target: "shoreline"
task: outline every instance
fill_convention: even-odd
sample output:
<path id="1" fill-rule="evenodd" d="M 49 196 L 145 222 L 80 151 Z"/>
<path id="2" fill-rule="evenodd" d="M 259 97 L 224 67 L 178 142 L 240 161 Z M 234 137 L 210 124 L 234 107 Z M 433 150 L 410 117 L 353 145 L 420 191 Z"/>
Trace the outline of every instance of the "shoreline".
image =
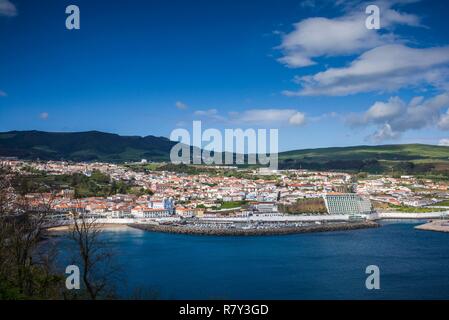
<path id="1" fill-rule="evenodd" d="M 125 229 L 129 227 L 129 225 L 125 223 L 121 224 L 115 223 L 107 223 L 103 224 L 98 224 L 98 227 L 101 229 Z M 49 232 L 64 232 L 69 230 L 71 226 L 72 225 L 64 225 L 62 226 L 51 227 L 47 229 L 45 229 Z"/>
<path id="2" fill-rule="evenodd" d="M 291 227 L 285 227 L 261 229 L 202 229 L 183 226 L 165 225 L 135 224 L 130 224 L 127 226 L 145 231 L 193 235 L 231 236 L 251 236 L 274 235 L 281 235 L 305 233 L 336 231 L 344 231 L 371 228 L 376 228 L 380 226 L 378 223 L 371 221 L 365 221 L 361 222 L 328 223 L 325 224 Z"/>

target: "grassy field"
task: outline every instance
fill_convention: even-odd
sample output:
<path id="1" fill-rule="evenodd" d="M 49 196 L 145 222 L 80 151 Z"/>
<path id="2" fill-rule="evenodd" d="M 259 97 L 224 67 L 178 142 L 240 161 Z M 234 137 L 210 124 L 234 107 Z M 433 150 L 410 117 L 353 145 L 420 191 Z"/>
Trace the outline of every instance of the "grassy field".
<path id="1" fill-rule="evenodd" d="M 161 167 L 165 165 L 165 163 L 160 162 L 158 163 L 144 163 L 126 164 L 125 166 L 135 171 L 154 171 Z"/>
<path id="2" fill-rule="evenodd" d="M 438 206 L 449 206 L 449 200 L 446 200 L 439 202 L 434 205 Z"/>
<path id="3" fill-rule="evenodd" d="M 223 202 L 221 205 L 220 209 L 230 209 L 240 207 L 247 204 L 247 201 L 230 201 L 226 202 Z"/>

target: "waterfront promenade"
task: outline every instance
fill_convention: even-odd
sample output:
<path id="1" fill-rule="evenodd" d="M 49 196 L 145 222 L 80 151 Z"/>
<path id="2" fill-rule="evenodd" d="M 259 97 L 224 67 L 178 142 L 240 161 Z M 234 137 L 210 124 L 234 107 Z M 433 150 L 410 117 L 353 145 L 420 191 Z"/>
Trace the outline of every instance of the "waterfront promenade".
<path id="1" fill-rule="evenodd" d="M 186 234 L 235 236 L 244 235 L 274 235 L 328 231 L 349 230 L 378 227 L 377 221 L 389 220 L 442 219 L 447 212 L 415 213 L 386 212 L 357 216 L 356 220 L 351 215 L 275 215 L 240 217 L 196 218 L 167 217 L 146 219 L 132 218 L 103 218 L 91 220 L 106 229 L 115 226 L 129 226 L 148 231 Z M 436 222 L 417 227 L 416 229 L 449 232 L 449 226 L 438 224 Z M 69 220 L 62 224 L 57 224 L 48 230 L 55 231 L 63 231 L 69 229 L 70 225 Z"/>
<path id="2" fill-rule="evenodd" d="M 279 214 L 277 215 L 238 217 L 228 217 L 206 218 L 195 218 L 196 221 L 200 221 L 206 223 L 254 223 L 261 222 L 274 223 L 278 222 L 282 223 L 309 222 L 343 222 L 351 220 L 351 216 L 346 214 L 321 214 L 311 215 L 299 214 L 295 215 L 291 214 Z M 443 212 L 415 213 L 391 212 L 384 212 L 374 213 L 367 215 L 360 215 L 361 218 L 369 220 L 398 219 L 437 219 L 444 218 L 449 212 Z M 149 224 L 172 223 L 182 222 L 184 219 L 178 216 L 170 216 L 172 217 L 150 218 L 99 218 L 93 219 L 93 222 L 100 224 L 121 224 L 125 225 L 132 224 Z M 70 224 L 68 220 L 64 220 L 59 223 L 55 223 L 55 226 L 65 225 Z"/>
<path id="3" fill-rule="evenodd" d="M 436 219 L 441 218 L 448 214 L 448 212 L 446 211 L 435 211 L 437 212 L 417 213 L 394 212 L 382 212 L 370 214 L 368 218 L 371 219 L 375 220 L 384 219 Z"/>

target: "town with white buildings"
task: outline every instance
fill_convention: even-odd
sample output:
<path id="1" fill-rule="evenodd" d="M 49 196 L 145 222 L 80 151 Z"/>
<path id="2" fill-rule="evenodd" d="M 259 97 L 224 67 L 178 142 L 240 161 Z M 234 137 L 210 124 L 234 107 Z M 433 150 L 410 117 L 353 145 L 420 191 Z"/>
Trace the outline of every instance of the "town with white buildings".
<path id="1" fill-rule="evenodd" d="M 363 178 L 341 172 L 323 172 L 303 170 L 290 170 L 272 171 L 264 169 L 243 169 L 246 175 L 238 177 L 231 174 L 215 174 L 203 171 L 197 174 L 192 174 L 153 170 L 135 170 L 147 164 L 125 165 L 105 163 L 79 163 L 56 161 L 25 161 L 13 159 L 1 161 L 14 172 L 23 175 L 41 174 L 52 175 L 64 175 L 81 174 L 89 177 L 94 172 L 100 172 L 108 177 L 112 181 L 124 181 L 143 191 L 143 193 L 112 194 L 107 196 L 75 197 L 75 191 L 70 186 L 50 192 L 30 193 L 25 196 L 36 206 L 48 203 L 51 207 L 52 211 L 59 214 L 78 212 L 94 217 L 105 219 L 131 219 L 142 222 L 153 220 L 173 218 L 179 219 L 188 218 L 208 219 L 243 218 L 261 219 L 285 216 L 300 216 L 306 212 L 285 213 L 281 209 L 305 199 L 322 199 L 327 212 L 307 212 L 307 215 L 325 216 L 330 215 L 349 215 L 354 216 L 374 213 L 379 210 L 392 211 L 395 207 L 424 208 L 435 206 L 440 202 L 449 198 L 449 187 L 447 182 L 437 182 L 430 180 L 421 180 L 411 176 L 394 177 L 369 175 Z M 226 170 L 239 173 L 240 169 L 231 168 Z"/>

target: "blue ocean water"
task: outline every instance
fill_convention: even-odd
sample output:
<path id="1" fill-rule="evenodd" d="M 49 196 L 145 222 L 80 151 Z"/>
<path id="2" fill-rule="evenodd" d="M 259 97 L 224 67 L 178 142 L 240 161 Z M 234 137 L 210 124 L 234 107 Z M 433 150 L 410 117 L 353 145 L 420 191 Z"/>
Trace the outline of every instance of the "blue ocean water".
<path id="1" fill-rule="evenodd" d="M 115 255 L 115 263 L 121 267 L 121 274 L 116 284 L 122 297 L 130 297 L 136 289 L 155 292 L 157 298 L 164 299 L 449 299 L 449 234 L 415 230 L 416 221 L 383 222 L 381 228 L 346 231 L 275 236 L 232 237 L 182 235 L 147 232 L 131 228 L 105 231 L 104 236 Z M 367 290 L 365 286 L 366 277 L 365 270 L 368 265 L 377 265 L 380 269 L 380 290 Z"/>

